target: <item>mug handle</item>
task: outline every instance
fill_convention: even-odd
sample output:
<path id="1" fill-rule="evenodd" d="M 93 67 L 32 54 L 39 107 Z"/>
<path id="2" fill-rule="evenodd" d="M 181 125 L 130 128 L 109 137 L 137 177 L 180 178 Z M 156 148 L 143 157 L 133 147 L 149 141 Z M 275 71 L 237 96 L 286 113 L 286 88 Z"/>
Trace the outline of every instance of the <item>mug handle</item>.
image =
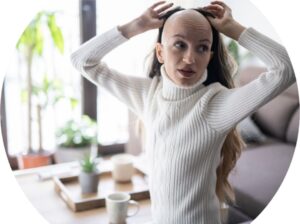
<path id="1" fill-rule="evenodd" d="M 127 217 L 129 217 L 133 216 L 137 214 L 140 208 L 140 207 L 139 203 L 133 200 L 129 200 L 128 203 L 135 206 L 136 207 L 136 211 L 132 212 L 134 213 L 128 214 L 127 213 Z"/>

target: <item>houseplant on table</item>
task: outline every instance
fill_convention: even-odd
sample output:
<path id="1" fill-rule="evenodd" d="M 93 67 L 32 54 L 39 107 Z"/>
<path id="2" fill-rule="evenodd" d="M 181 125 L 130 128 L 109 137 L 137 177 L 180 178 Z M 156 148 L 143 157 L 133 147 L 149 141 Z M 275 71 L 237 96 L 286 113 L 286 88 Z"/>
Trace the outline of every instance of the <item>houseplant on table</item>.
<path id="1" fill-rule="evenodd" d="M 95 193 L 98 191 L 99 175 L 97 167 L 97 163 L 95 159 L 87 154 L 86 154 L 82 160 L 80 161 L 81 171 L 79 175 L 79 181 L 81 188 L 82 195 L 83 194 L 91 193 Z"/>
<path id="2" fill-rule="evenodd" d="M 25 152 L 19 156 L 18 155 L 19 168 L 27 168 L 44 165 L 48 165 L 51 161 L 51 154 L 43 149 L 41 143 L 41 138 L 40 141 L 39 150 L 34 150 L 32 144 L 32 110 L 33 104 L 32 97 L 34 93 L 33 76 L 33 67 L 35 58 L 43 58 L 44 46 L 47 34 L 45 31 L 48 32 L 49 37 L 52 41 L 55 48 L 62 54 L 64 50 L 64 42 L 61 29 L 56 22 L 56 17 L 55 12 L 50 12 L 42 11 L 37 13 L 33 20 L 31 22 L 26 28 L 22 34 L 16 46 L 17 50 L 23 55 L 26 63 L 27 76 L 26 87 L 27 115 L 27 127 L 28 143 L 27 152 Z M 37 110 L 41 111 L 40 107 L 37 105 Z"/>
<path id="3" fill-rule="evenodd" d="M 76 120 L 77 119 L 72 119 L 66 122 L 63 127 L 59 128 L 56 133 L 58 146 L 54 154 L 54 158 L 56 163 L 68 162 L 78 160 L 82 158 L 86 154 L 90 154 L 93 147 L 97 149 L 97 129 L 96 122 L 86 115 L 83 115 L 80 119 Z"/>

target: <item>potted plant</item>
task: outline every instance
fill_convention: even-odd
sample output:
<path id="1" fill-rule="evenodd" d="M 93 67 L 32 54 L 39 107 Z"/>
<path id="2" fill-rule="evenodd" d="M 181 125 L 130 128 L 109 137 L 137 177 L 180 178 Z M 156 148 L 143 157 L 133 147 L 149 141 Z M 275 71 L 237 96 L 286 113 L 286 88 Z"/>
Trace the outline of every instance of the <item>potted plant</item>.
<path id="1" fill-rule="evenodd" d="M 66 122 L 63 126 L 58 129 L 56 134 L 58 147 L 54 154 L 54 158 L 56 163 L 68 162 L 78 160 L 82 158 L 86 154 L 90 154 L 93 148 L 97 148 L 97 129 L 96 122 L 86 115 L 84 115 L 78 120 L 72 119 Z"/>
<path id="2" fill-rule="evenodd" d="M 81 188 L 81 190 L 82 194 L 95 193 L 98 191 L 99 175 L 97 167 L 97 163 L 96 160 L 87 154 L 86 154 L 82 160 L 80 161 L 81 171 L 79 175 L 79 181 Z"/>
<path id="3" fill-rule="evenodd" d="M 50 12 L 42 11 L 37 13 L 35 17 L 31 22 L 26 28 L 22 34 L 16 46 L 18 51 L 23 54 L 26 62 L 27 72 L 26 94 L 27 104 L 27 117 L 28 115 L 27 123 L 28 147 L 26 152 L 18 157 L 19 168 L 27 168 L 39 166 L 44 165 L 48 165 L 51 161 L 52 157 L 50 153 L 43 150 L 40 138 L 40 146 L 37 151 L 33 149 L 32 144 L 32 109 L 33 105 L 32 98 L 34 90 L 32 68 L 34 60 L 37 56 L 41 58 L 43 54 L 45 38 L 44 37 L 45 34 L 44 31 L 47 30 L 49 31 L 54 47 L 58 49 L 60 53 L 63 53 L 64 47 L 64 42 L 61 30 L 56 21 L 55 12 Z M 37 110 L 40 111 L 41 109 L 39 105 L 37 105 Z M 40 115 L 39 111 L 37 115 Z"/>

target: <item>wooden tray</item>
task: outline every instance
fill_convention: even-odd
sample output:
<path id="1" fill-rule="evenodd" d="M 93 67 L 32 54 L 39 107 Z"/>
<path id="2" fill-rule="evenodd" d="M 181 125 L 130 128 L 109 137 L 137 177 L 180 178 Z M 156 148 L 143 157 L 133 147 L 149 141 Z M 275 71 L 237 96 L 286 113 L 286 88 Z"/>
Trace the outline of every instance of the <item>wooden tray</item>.
<path id="1" fill-rule="evenodd" d="M 145 179 L 145 174 L 141 171 L 135 167 L 135 171 L 131 182 L 125 183 L 118 183 L 113 180 L 111 171 L 100 172 L 99 180 L 98 193 L 86 194 L 82 194 L 80 186 L 78 180 L 78 175 L 66 177 L 52 177 L 55 185 L 55 190 L 59 195 L 74 212 L 77 212 L 97 208 L 101 207 L 105 207 L 105 198 L 107 194 L 115 192 L 126 192 L 131 195 L 131 199 L 136 200 L 150 199 L 149 189 L 147 183 Z"/>

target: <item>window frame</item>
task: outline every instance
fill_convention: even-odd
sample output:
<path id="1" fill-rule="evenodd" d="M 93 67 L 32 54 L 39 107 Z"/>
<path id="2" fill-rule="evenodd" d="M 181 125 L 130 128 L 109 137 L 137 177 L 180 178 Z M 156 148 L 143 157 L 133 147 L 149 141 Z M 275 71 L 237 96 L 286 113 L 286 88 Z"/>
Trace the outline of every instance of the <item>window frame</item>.
<path id="1" fill-rule="evenodd" d="M 14 156 L 9 155 L 8 150 L 7 128 L 6 114 L 5 97 L 5 78 L 4 78 L 2 86 L 1 97 L 1 102 L 0 106 L 1 110 L 0 112 L 1 124 L 1 128 L 3 143 L 5 151 L 6 154 L 10 165 L 12 170 L 14 170 L 18 169 L 17 160 L 18 159 Z"/>
<path id="2" fill-rule="evenodd" d="M 97 15 L 96 12 L 96 0 L 79 0 L 80 20 L 80 40 L 82 44 L 90 39 L 95 36 L 97 31 L 96 20 Z M 92 83 L 82 76 L 81 80 L 82 90 L 81 92 L 82 96 L 82 114 L 88 115 L 93 119 L 97 121 L 97 87 Z M 2 85 L 1 106 L 0 115 L 1 121 L 1 125 L 2 137 L 5 150 L 6 154 L 12 170 L 18 169 L 17 158 L 18 157 L 9 155 L 8 151 L 7 126 L 5 104 L 5 77 Z M 125 144 L 102 145 L 98 144 L 98 153 L 101 155 L 108 155 L 125 152 Z"/>
<path id="3" fill-rule="evenodd" d="M 82 44 L 89 40 L 97 35 L 97 26 L 96 21 L 97 17 L 96 6 L 96 0 L 80 0 L 80 35 L 81 35 L 80 39 Z M 82 76 L 82 113 L 88 115 L 93 119 L 97 121 L 97 94 L 98 96 L 97 86 L 92 83 Z M 121 144 L 105 145 L 105 146 L 98 144 L 98 152 L 102 155 L 108 155 L 112 154 L 121 153 L 125 151 L 125 144 Z"/>

